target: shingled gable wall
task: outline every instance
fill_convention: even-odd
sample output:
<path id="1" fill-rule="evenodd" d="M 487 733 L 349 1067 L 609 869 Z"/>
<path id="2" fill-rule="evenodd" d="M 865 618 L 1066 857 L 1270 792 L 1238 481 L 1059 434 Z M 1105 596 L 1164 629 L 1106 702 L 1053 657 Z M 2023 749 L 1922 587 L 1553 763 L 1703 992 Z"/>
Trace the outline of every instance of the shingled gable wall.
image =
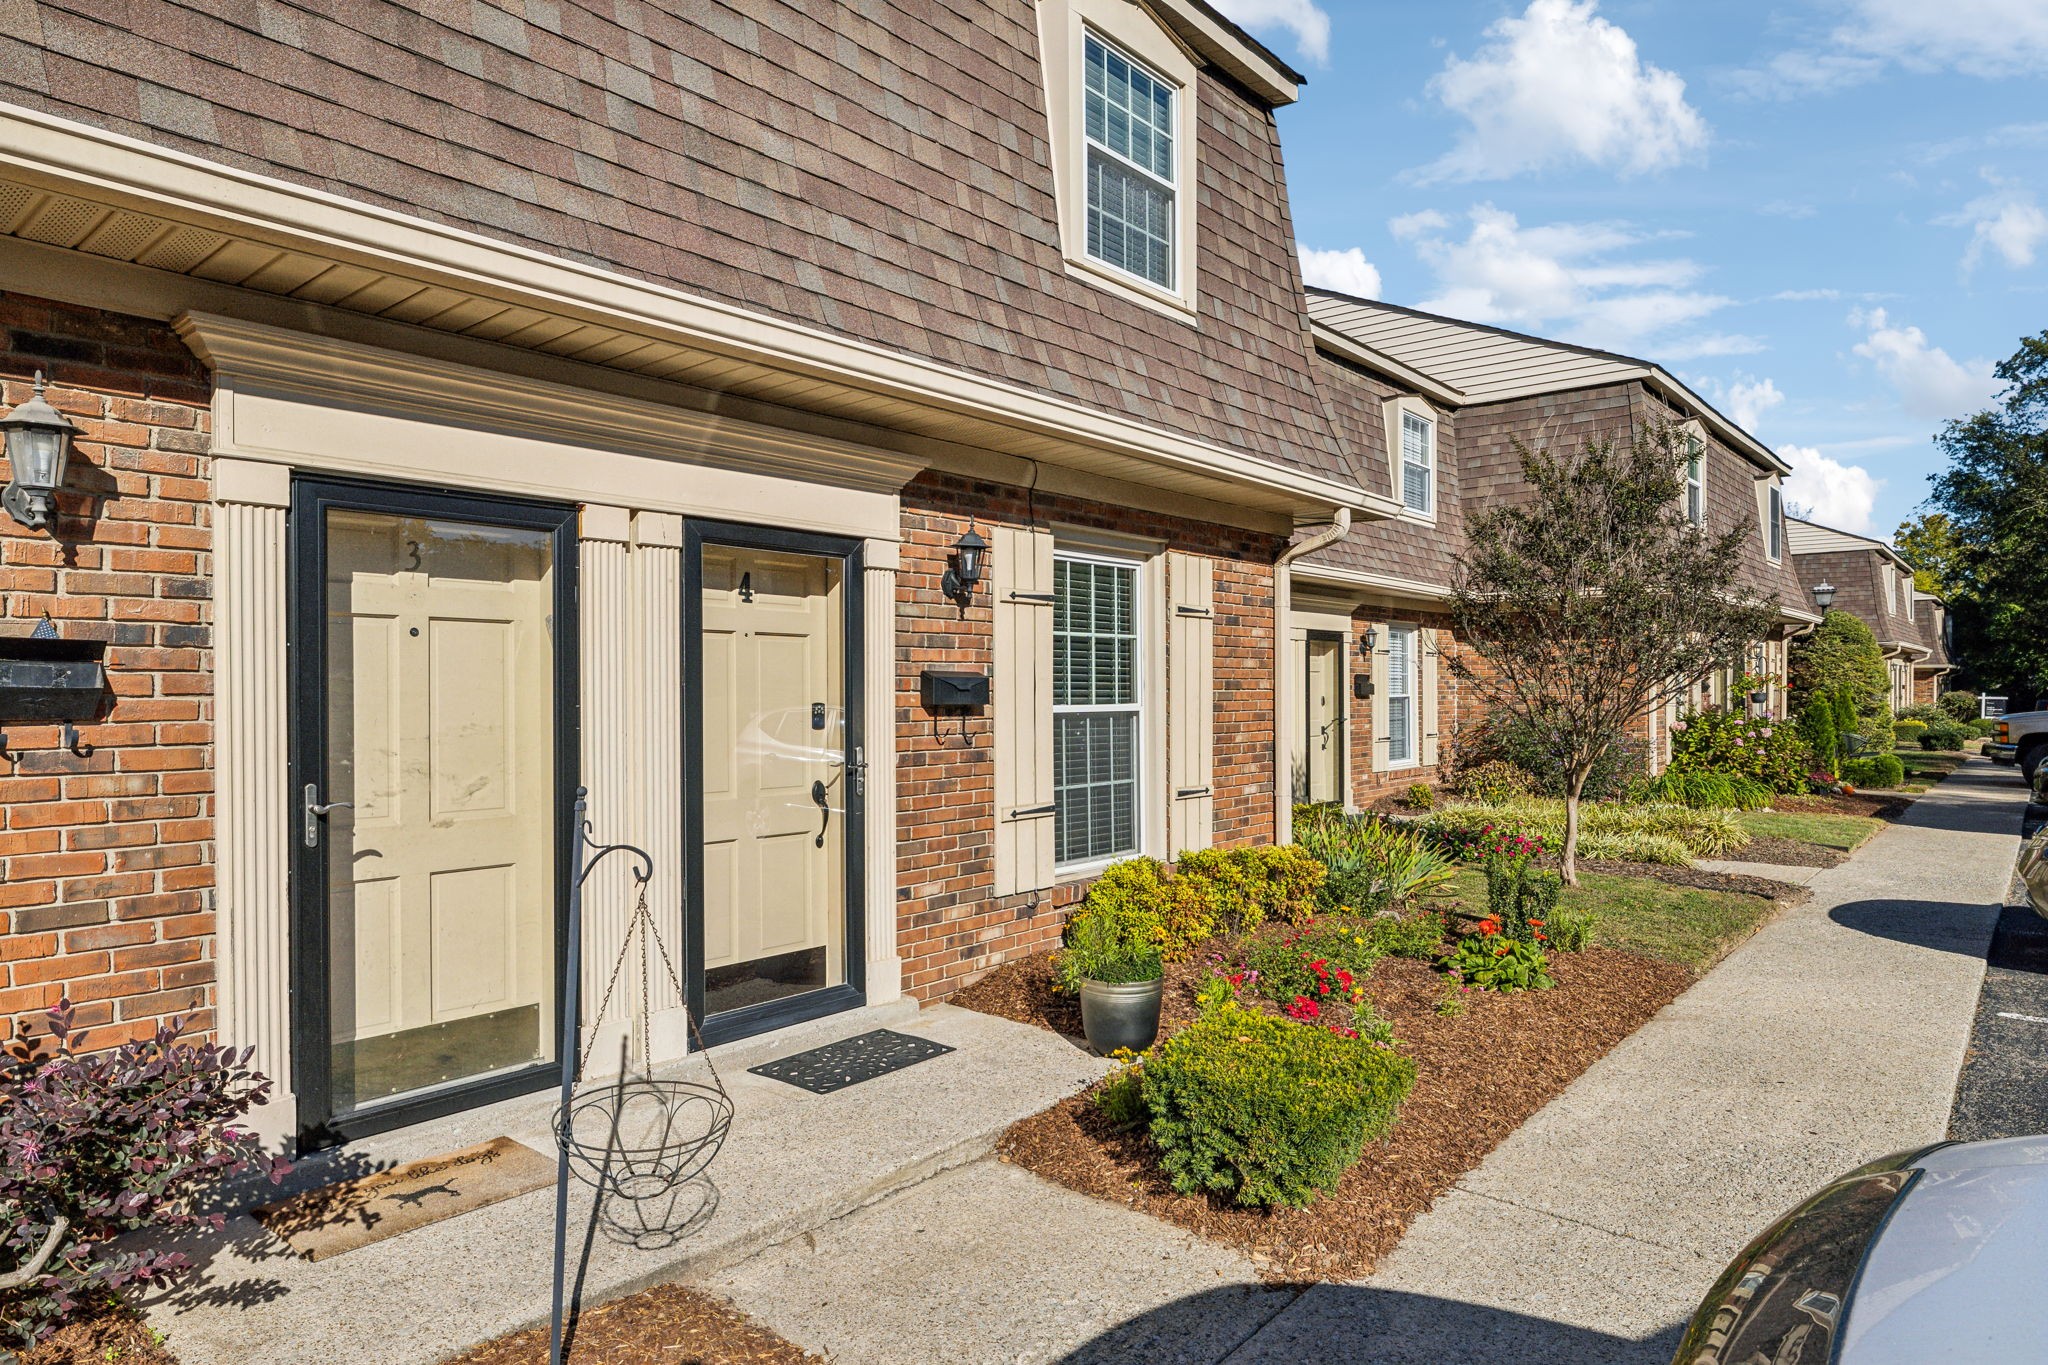
<path id="1" fill-rule="evenodd" d="M 93 1048 L 149 1034 L 167 1017 L 184 1016 L 197 1031 L 211 1028 L 214 987 L 212 689 L 209 613 L 208 380 L 185 345 L 163 324 L 0 293 L 0 372 L 7 406 L 27 400 L 36 369 L 50 376 L 49 400 L 80 426 L 54 531 L 31 531 L 0 517 L 0 631 L 23 634 L 46 615 L 63 638 L 105 640 L 111 702 L 99 720 L 81 726 L 86 753 L 64 749 L 57 726 L 5 723 L 6 753 L 0 760 L 0 1021 L 0 1035 L 43 1032 L 42 1011 L 68 996 Z"/>

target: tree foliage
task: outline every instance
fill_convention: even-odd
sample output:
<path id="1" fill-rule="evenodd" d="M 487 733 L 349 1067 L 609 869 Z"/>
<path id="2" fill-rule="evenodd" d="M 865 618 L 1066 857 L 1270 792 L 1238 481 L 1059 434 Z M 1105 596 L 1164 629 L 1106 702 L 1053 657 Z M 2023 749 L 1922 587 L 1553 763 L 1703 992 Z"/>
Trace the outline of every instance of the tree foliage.
<path id="1" fill-rule="evenodd" d="M 2048 434 L 2048 330 L 2023 340 L 2018 350 L 1994 371 L 2007 384 L 1996 407 L 1949 423 L 1937 439 L 1948 458 L 1948 468 L 1933 478 L 1930 505 L 1947 518 L 1957 544 L 1949 586 L 1955 652 L 1968 677 L 1984 690 L 2030 700 L 2048 683 L 2048 633 L 2040 629 L 2039 610 L 2048 597 Z"/>
<path id="2" fill-rule="evenodd" d="M 1893 538 L 1893 545 L 1914 568 L 1915 588 L 1947 599 L 1957 578 L 1962 545 L 1947 514 L 1932 511 L 1901 522 Z"/>
<path id="3" fill-rule="evenodd" d="M 1869 625 L 1850 612 L 1831 607 L 1816 630 L 1792 643 L 1788 665 L 1788 684 L 1795 696 L 1824 695 L 1835 705 L 1837 732 L 1860 734 L 1876 746 L 1881 740 L 1888 746 L 1891 717 L 1888 697 L 1891 678 L 1880 647 Z"/>
<path id="4" fill-rule="evenodd" d="M 1719 530 L 1693 528 L 1683 512 L 1681 440 L 1675 427 L 1645 430 L 1631 444 L 1592 440 L 1573 450 L 1532 450 L 1517 439 L 1515 446 L 1531 497 L 1478 517 L 1451 598 L 1451 617 L 1464 648 L 1451 666 L 1485 705 L 1526 727 L 1564 778 L 1567 823 L 1561 853 L 1566 880 L 1575 882 L 1579 805 L 1588 777 L 1635 720 L 1674 697 L 1688 695 L 1710 671 L 1733 664 L 1776 620 L 1775 602 L 1737 585 L 1741 556 L 1754 552 L 1755 527 L 1742 520 Z"/>

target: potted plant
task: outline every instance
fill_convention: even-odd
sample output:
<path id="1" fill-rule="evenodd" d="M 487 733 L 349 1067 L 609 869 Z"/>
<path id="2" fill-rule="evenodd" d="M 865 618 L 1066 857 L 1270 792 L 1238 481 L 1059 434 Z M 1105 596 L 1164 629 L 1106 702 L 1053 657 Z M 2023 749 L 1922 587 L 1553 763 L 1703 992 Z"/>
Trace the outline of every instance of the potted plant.
<path id="1" fill-rule="evenodd" d="M 1149 1048 L 1157 1038 L 1163 993 L 1163 963 L 1157 945 L 1127 939 L 1109 914 L 1093 913 L 1086 904 L 1068 928 L 1067 945 L 1059 957 L 1060 980 L 1079 995 L 1084 1033 L 1091 1049 L 1106 1056 L 1122 1048 L 1137 1053 Z"/>

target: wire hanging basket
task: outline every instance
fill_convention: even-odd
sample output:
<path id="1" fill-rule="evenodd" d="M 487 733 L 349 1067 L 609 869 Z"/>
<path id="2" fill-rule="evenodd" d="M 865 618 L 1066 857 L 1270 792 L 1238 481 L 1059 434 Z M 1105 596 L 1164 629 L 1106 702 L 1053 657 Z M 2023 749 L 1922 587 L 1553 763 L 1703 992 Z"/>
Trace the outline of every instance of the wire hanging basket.
<path id="1" fill-rule="evenodd" d="M 639 1075 L 622 1066 L 619 1076 L 572 1093 L 554 1116 L 555 1135 L 577 1178 L 607 1194 L 635 1202 L 660 1199 L 703 1172 L 717 1155 L 730 1131 L 734 1113 L 732 1101 L 685 1005 L 688 1027 L 709 1072 L 709 1082 L 653 1077 L 642 1058 Z M 625 965 L 639 940 L 641 1021 L 649 1019 L 649 946 L 656 950 L 679 999 L 685 999 L 681 980 L 653 921 L 643 879 L 638 900 L 576 1071 L 582 1074 Z"/>

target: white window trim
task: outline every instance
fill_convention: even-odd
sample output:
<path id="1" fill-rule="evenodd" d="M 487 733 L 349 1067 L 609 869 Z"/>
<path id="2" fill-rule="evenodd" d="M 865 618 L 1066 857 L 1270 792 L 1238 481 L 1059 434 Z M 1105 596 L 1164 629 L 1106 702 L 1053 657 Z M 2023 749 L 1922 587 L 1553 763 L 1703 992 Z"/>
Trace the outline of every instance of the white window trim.
<path id="1" fill-rule="evenodd" d="M 1774 482 L 1767 486 L 1765 497 L 1765 513 L 1767 521 L 1765 532 L 1765 546 L 1767 558 L 1773 563 L 1782 563 L 1785 535 L 1784 501 L 1782 486 Z"/>
<path id="2" fill-rule="evenodd" d="M 1111 564 L 1136 570 L 1134 626 L 1137 635 L 1135 709 L 1138 717 L 1135 790 L 1137 845 L 1133 851 L 1082 861 L 1054 863 L 1055 882 L 1064 883 L 1091 878 L 1117 862 L 1140 856 L 1165 857 L 1165 806 L 1157 796 L 1167 790 L 1165 611 L 1164 551 L 1157 541 L 1092 530 L 1055 528 L 1054 563 L 1064 560 Z M 1134 709 L 1126 706 L 1054 707 L 1045 717 L 1049 726 L 1059 713 L 1120 712 Z M 1057 777 L 1052 786 L 1057 800 Z"/>
<path id="3" fill-rule="evenodd" d="M 1387 650 L 1389 662 L 1385 674 L 1388 681 L 1387 699 L 1388 733 L 1382 738 L 1388 747 L 1384 771 L 1396 771 L 1421 767 L 1421 741 L 1418 699 L 1420 690 L 1422 630 L 1418 623 L 1390 622 L 1387 626 Z M 1391 689 L 1392 660 L 1397 642 L 1404 632 L 1409 643 L 1409 657 L 1407 661 L 1408 684 L 1409 690 L 1403 698 L 1408 702 L 1409 757 L 1400 760 L 1393 756 L 1391 715 L 1395 695 Z"/>
<path id="4" fill-rule="evenodd" d="M 1439 519 L 1440 497 L 1443 480 L 1441 475 L 1443 414 L 1428 402 L 1412 395 L 1400 395 L 1385 401 L 1383 408 L 1390 472 L 1390 495 L 1399 508 L 1398 519 L 1428 525 L 1436 525 Z M 1430 490 L 1428 511 L 1417 511 L 1407 505 L 1404 493 L 1405 466 L 1402 450 L 1403 420 L 1409 414 L 1430 424 Z"/>
<path id="5" fill-rule="evenodd" d="M 1196 264 L 1197 68 L 1195 56 L 1141 6 L 1125 0 L 1042 0 L 1037 7 L 1062 255 L 1068 275 L 1192 326 L 1197 324 Z M 1085 94 L 1085 38 L 1090 33 L 1174 89 L 1174 283 L 1166 288 L 1087 254 L 1087 177 L 1088 153 L 1083 102 Z"/>
<path id="6" fill-rule="evenodd" d="M 1688 522 L 1697 529 L 1704 531 L 1708 524 L 1707 490 L 1710 447 L 1701 423 L 1693 419 L 1679 426 L 1680 439 L 1687 443 L 1686 468 L 1683 475 L 1682 504 Z M 1693 515 L 1693 491 L 1696 487 L 1698 491 L 1698 516 Z M 1694 477 L 1691 466 L 1696 458 L 1698 466 L 1698 476 Z"/>

